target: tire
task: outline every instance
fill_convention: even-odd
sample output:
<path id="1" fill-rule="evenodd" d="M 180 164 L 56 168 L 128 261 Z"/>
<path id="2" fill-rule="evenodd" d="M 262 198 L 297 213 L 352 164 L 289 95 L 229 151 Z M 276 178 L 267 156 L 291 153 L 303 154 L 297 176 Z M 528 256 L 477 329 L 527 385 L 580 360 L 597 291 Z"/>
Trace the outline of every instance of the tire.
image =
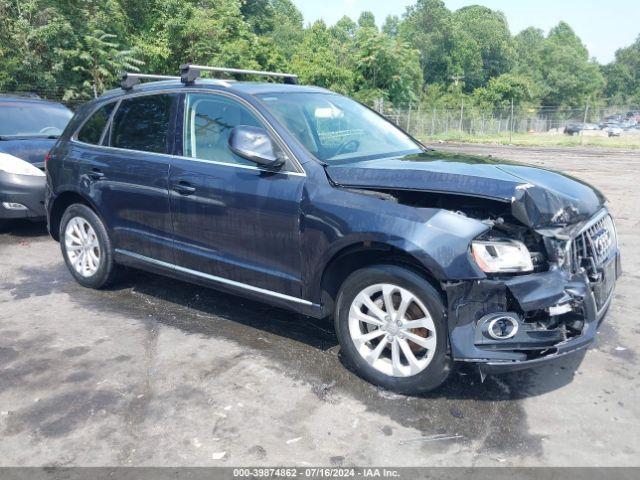
<path id="1" fill-rule="evenodd" d="M 102 221 L 93 210 L 82 204 L 73 204 L 67 208 L 61 219 L 59 235 L 62 254 L 68 269 L 78 283 L 86 287 L 94 289 L 101 289 L 110 285 L 115 281 L 120 269 L 114 262 L 112 244 Z M 78 249 L 77 245 L 83 245 L 83 239 L 87 239 L 84 252 L 86 263 L 77 257 L 83 253 L 83 248 Z M 78 263 L 84 264 L 78 269 Z M 84 231 L 84 236 L 80 230 Z"/>
<path id="2" fill-rule="evenodd" d="M 445 382 L 452 370 L 452 361 L 447 352 L 448 334 L 445 317 L 445 308 L 439 294 L 431 284 L 419 275 L 405 268 L 391 265 L 378 265 L 357 270 L 343 282 L 337 298 L 334 318 L 336 331 L 344 360 L 359 376 L 371 383 L 396 392 L 411 395 L 421 394 L 435 389 Z M 392 305 L 392 316 L 387 315 L 383 291 L 388 291 Z M 378 320 L 375 312 L 386 315 L 386 320 L 378 325 L 368 323 L 371 319 Z M 379 310 L 369 309 L 361 300 L 367 296 Z M 364 357 L 374 355 L 377 348 L 381 351 L 380 358 L 373 363 Z M 370 341 L 354 340 L 354 336 L 364 335 L 377 336 Z M 405 298 L 409 300 L 405 315 L 400 316 L 401 303 Z M 419 318 L 420 327 L 407 328 L 406 321 L 415 321 Z M 431 348 L 424 348 L 413 341 L 416 336 L 422 337 L 420 341 Z M 368 322 L 360 321 L 361 316 L 357 312 L 364 313 Z M 409 361 L 409 355 L 413 355 L 415 362 Z M 384 340 L 386 345 L 380 347 Z"/>

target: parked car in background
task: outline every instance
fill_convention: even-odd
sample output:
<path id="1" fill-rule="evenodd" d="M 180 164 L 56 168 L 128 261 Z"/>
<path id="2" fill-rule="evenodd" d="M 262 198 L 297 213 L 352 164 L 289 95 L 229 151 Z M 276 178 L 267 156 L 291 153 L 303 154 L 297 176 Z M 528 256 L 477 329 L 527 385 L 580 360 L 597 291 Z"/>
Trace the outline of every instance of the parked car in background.
<path id="1" fill-rule="evenodd" d="M 621 136 L 624 131 L 624 128 L 619 124 L 609 124 L 604 130 L 608 135 L 608 137 L 617 137 Z"/>
<path id="2" fill-rule="evenodd" d="M 33 220 L 42 220 L 46 217 L 44 206 L 45 176 L 45 157 L 66 126 L 73 114 L 70 110 L 61 104 L 42 100 L 35 96 L 0 95 L 0 224 L 12 219 L 25 218 Z"/>
<path id="3" fill-rule="evenodd" d="M 332 316 L 344 360 L 364 379 L 389 389 L 413 394 L 437 388 L 449 375 L 454 361 L 478 363 L 484 372 L 503 372 L 535 366 L 590 346 L 609 307 L 621 268 L 615 227 L 602 194 L 590 185 L 556 172 L 489 158 L 443 153 L 427 148 L 377 113 L 348 98 L 318 87 L 199 79 L 198 72 L 211 67 L 184 66 L 181 79 L 146 83 L 111 91 L 81 107 L 53 149 L 47 165 L 47 208 L 49 229 L 72 276 L 84 287 L 100 289 L 115 281 L 121 266 L 130 266 L 210 286 L 318 318 Z M 293 81 L 296 76 L 259 72 Z"/>
<path id="4" fill-rule="evenodd" d="M 564 133 L 572 136 L 576 134 L 579 134 L 584 128 L 585 130 L 585 125 L 581 123 L 573 122 L 567 124 L 564 129 Z"/>

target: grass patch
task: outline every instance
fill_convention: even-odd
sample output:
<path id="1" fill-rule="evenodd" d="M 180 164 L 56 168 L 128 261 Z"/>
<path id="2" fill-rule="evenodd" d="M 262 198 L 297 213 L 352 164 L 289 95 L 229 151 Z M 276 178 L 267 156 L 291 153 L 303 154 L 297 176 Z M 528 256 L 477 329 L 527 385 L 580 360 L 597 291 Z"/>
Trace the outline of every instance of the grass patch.
<path id="1" fill-rule="evenodd" d="M 446 134 L 419 137 L 423 142 L 427 144 L 439 141 L 486 144 L 494 144 L 524 146 L 553 147 L 571 147 L 590 146 L 606 148 L 640 149 L 640 133 L 624 134 L 620 137 L 608 137 L 598 132 L 589 132 L 582 137 L 582 144 L 580 136 L 570 136 L 562 134 L 530 133 L 514 133 L 510 140 L 509 133 L 493 135 L 473 135 L 457 132 L 450 132 Z"/>

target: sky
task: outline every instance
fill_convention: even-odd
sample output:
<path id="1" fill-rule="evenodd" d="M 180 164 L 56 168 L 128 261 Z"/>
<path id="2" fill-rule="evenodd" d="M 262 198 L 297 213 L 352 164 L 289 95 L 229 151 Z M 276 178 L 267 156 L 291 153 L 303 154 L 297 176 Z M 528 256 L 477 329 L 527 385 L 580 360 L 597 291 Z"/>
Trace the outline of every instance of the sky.
<path id="1" fill-rule="evenodd" d="M 445 0 L 447 7 L 453 11 L 466 5 L 479 4 L 505 13 L 512 33 L 516 34 L 530 25 L 547 31 L 561 21 L 568 22 L 587 47 L 591 55 L 603 64 L 612 61 L 616 50 L 629 45 L 640 35 L 640 0 L 477 0 L 473 1 L 459 0 Z M 405 11 L 407 6 L 415 4 L 415 0 L 292 0 L 302 12 L 307 24 L 321 18 L 330 26 L 345 14 L 356 20 L 362 11 L 368 10 L 373 12 L 379 25 L 383 23 L 386 16 L 391 14 L 401 16 Z"/>

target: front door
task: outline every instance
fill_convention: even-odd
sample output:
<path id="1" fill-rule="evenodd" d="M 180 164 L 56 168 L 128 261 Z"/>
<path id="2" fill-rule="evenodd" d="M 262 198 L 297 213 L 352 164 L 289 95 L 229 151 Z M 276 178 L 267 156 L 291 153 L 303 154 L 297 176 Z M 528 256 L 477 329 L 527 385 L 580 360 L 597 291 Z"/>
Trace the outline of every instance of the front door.
<path id="1" fill-rule="evenodd" d="M 182 157 L 173 158 L 169 179 L 170 199 L 175 239 L 175 262 L 179 268 L 240 283 L 246 288 L 254 287 L 289 296 L 299 297 L 301 293 L 300 269 L 300 205 L 305 177 L 288 165 L 278 172 L 266 171 L 232 153 L 228 146 L 228 140 L 231 130 L 238 125 L 264 126 L 252 109 L 235 99 L 215 93 L 193 93 L 186 96 L 182 121 L 177 122 L 182 134 Z"/>

